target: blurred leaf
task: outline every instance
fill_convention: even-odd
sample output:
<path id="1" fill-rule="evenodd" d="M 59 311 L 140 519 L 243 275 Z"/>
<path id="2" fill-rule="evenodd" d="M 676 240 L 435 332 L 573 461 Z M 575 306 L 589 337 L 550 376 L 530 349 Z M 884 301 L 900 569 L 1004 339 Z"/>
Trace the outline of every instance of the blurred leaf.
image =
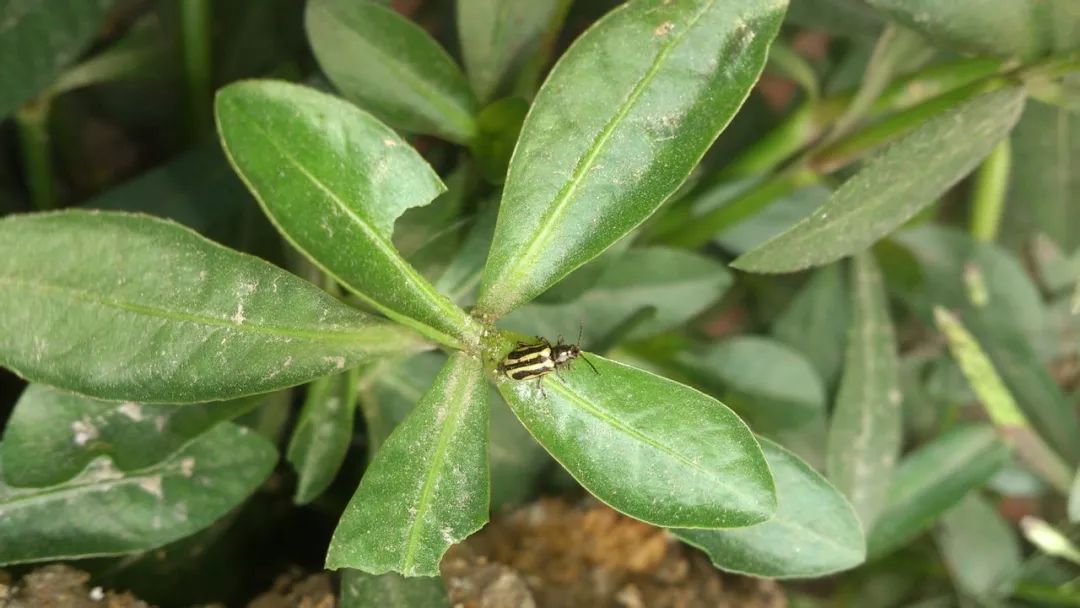
<path id="1" fill-rule="evenodd" d="M 1078 470 L 1074 478 L 1072 487 L 1068 499 L 1068 518 L 1070 522 L 1080 522 L 1080 470 Z"/>
<path id="2" fill-rule="evenodd" d="M 478 332 L 475 321 L 436 291 L 394 248 L 390 240 L 394 221 L 405 209 L 430 203 L 445 187 L 427 163 L 391 130 L 351 104 L 308 88 L 277 81 L 244 81 L 219 90 L 216 103 L 218 130 L 231 162 L 283 235 L 315 264 L 387 316 L 447 345 L 456 346 Z"/>
<path id="3" fill-rule="evenodd" d="M 1007 203 L 1003 223 L 1002 240 L 1017 248 L 1027 245 L 1033 233 L 1038 232 L 1049 236 L 1063 251 L 1070 252 L 1080 249 L 1080 231 L 1074 228 L 1075 218 L 1080 217 L 1080 172 L 1077 168 L 1077 160 L 1080 156 L 1080 114 L 1036 102 L 1028 104 L 1012 135 L 1013 155 Z"/>
<path id="4" fill-rule="evenodd" d="M 376 575 L 392 571 L 408 576 L 437 576 L 439 563 L 446 549 L 481 528 L 488 519 L 490 480 L 487 449 L 489 418 L 488 394 L 480 360 L 462 352 L 451 357 L 426 395 L 379 449 L 339 522 L 328 551 L 326 562 L 328 569 L 357 568 Z"/>
<path id="5" fill-rule="evenodd" d="M 464 240 L 435 283 L 435 287 L 459 306 L 471 306 L 475 301 L 476 292 L 482 277 L 483 268 L 494 231 L 498 209 L 497 204 L 490 204 L 480 211 L 469 228 Z"/>
<path id="6" fill-rule="evenodd" d="M 45 92 L 50 96 L 55 96 L 65 92 L 88 86 L 142 76 L 161 76 L 160 65 L 167 60 L 167 48 L 161 43 L 167 37 L 156 14 L 140 18 L 124 36 L 108 47 L 63 72 Z"/>
<path id="7" fill-rule="evenodd" d="M 456 3 L 458 32 L 467 73 L 477 97 L 483 102 L 493 99 L 497 93 L 507 91 L 509 82 L 539 49 L 542 39 L 549 30 L 561 22 L 572 0 L 532 0 L 524 3 L 519 0 L 461 0 Z"/>
<path id="8" fill-rule="evenodd" d="M 1080 462 L 1080 445 L 1074 439 L 1080 435 L 1080 423 L 1069 400 L 1041 360 L 1046 350 L 1047 314 L 1038 290 L 1027 275 L 1021 262 L 999 247 L 975 241 L 963 233 L 938 226 L 925 226 L 903 231 L 896 236 L 896 241 L 913 254 L 918 262 L 923 281 L 920 292 L 905 297 L 928 322 L 932 320 L 932 306 L 939 304 L 955 311 L 978 342 L 1039 435 L 1071 463 Z M 973 304 L 965 290 L 965 277 L 978 276 L 983 284 L 985 301 L 980 305 Z"/>
<path id="9" fill-rule="evenodd" d="M 1039 549 L 1048 555 L 1067 560 L 1080 566 L 1080 549 L 1063 533 L 1040 518 L 1028 515 L 1024 517 L 1020 523 L 1024 536 Z"/>
<path id="10" fill-rule="evenodd" d="M 1031 240 L 1030 254 L 1036 276 L 1044 290 L 1052 297 L 1056 295 L 1062 295 L 1071 289 L 1080 273 L 1080 248 L 1076 249 L 1071 257 L 1067 257 L 1054 240 L 1042 233 L 1037 233 Z"/>
<path id="11" fill-rule="evenodd" d="M 953 430 L 924 445 L 903 459 L 896 470 L 886 506 L 868 535 L 868 557 L 873 560 L 897 549 L 931 526 L 945 512 L 961 501 L 969 491 L 982 485 L 1009 459 L 1009 450 L 998 438 L 991 427 L 980 425 L 967 425 Z"/>
<path id="12" fill-rule="evenodd" d="M 757 429 L 776 429 L 797 426 L 825 413 L 826 404 L 825 388 L 817 372 L 809 361 L 797 351 L 778 341 L 758 336 L 747 335 L 727 339 L 703 349 L 680 352 L 677 359 L 684 372 L 711 392 L 722 396 L 723 400 Z"/>
<path id="13" fill-rule="evenodd" d="M 713 237 L 713 242 L 734 254 L 741 254 L 782 233 L 795 225 L 810 212 L 824 203 L 831 196 L 831 191 L 820 185 L 813 185 L 795 191 L 772 201 L 766 206 L 749 217 L 736 223 Z"/>
<path id="14" fill-rule="evenodd" d="M 728 530 L 706 530 L 676 529 L 671 532 L 679 539 L 705 551 L 715 566 L 727 571 L 753 576 L 775 578 L 804 578 L 817 577 L 852 568 L 862 563 L 866 555 L 865 541 L 859 521 L 850 503 L 816 471 L 789 451 L 766 439 L 758 438 L 775 479 L 779 506 L 776 515 L 768 521 L 748 527 Z"/>
<path id="15" fill-rule="evenodd" d="M 497 184 L 503 183 L 511 157 L 517 141 L 523 121 L 529 109 L 529 104 L 524 99 L 515 97 L 501 99 L 485 107 L 477 116 L 477 126 L 478 134 L 471 145 L 470 149 L 481 172 L 488 181 Z"/>
<path id="16" fill-rule="evenodd" d="M 75 60 L 90 43 L 115 0 L 82 0 L 78 2 L 57 2 L 53 0 L 0 0 L 0 72 L 3 76 L 3 85 L 0 89 L 0 119 L 6 117 L 20 105 L 48 87 L 61 73 L 64 68 Z"/>
<path id="17" fill-rule="evenodd" d="M 885 19 L 877 12 L 860 0 L 796 0 L 791 3 L 786 22 L 812 29 L 823 30 L 829 33 L 849 38 L 874 40 L 885 24 Z"/>
<path id="18" fill-rule="evenodd" d="M 902 419 L 897 346 L 881 274 L 871 252 L 867 251 L 854 256 L 851 280 L 854 315 L 849 333 L 844 369 L 830 423 L 826 468 L 829 478 L 851 501 L 865 529 L 870 530 L 885 504 L 902 440 Z"/>
<path id="19" fill-rule="evenodd" d="M 201 146 L 137 177 L 110 189 L 83 204 L 84 208 L 141 212 L 176 221 L 198 232 L 210 240 L 276 261 L 282 257 L 280 239 L 276 232 L 255 204 L 250 194 L 232 170 L 216 141 L 213 145 Z"/>
<path id="20" fill-rule="evenodd" d="M 1020 545 L 1014 530 L 988 501 L 973 492 L 942 516 L 936 537 L 943 558 L 958 588 L 967 594 L 979 598 L 989 599 L 1005 597 L 1010 593 L 1014 579 L 1020 571 L 1022 557 Z"/>
<path id="21" fill-rule="evenodd" d="M 970 334 L 953 314 L 942 308 L 936 308 L 935 321 L 940 331 L 945 334 L 951 352 L 958 362 L 968 381 L 978 396 L 992 422 L 1001 432 L 1007 443 L 1015 449 L 1022 461 L 1063 494 L 1068 494 L 1072 471 L 1068 467 L 1031 428 L 1029 423 L 974 337 Z"/>
<path id="22" fill-rule="evenodd" d="M 895 23 L 889 23 L 878 39 L 854 96 L 839 118 L 835 119 L 828 137 L 834 140 L 848 133 L 865 118 L 875 103 L 897 76 L 912 68 L 916 68 L 930 59 L 935 52 L 920 35 Z"/>
<path id="23" fill-rule="evenodd" d="M 510 380 L 500 374 L 498 389 L 513 411 L 531 433 L 579 483 L 605 503 L 630 516 L 655 525 L 679 527 L 742 527 L 767 520 L 777 508 L 773 481 L 760 447 L 744 423 L 722 403 L 679 383 L 587 353 L 598 374 L 580 361 L 571 369 L 543 377 L 542 382 Z"/>
<path id="24" fill-rule="evenodd" d="M 807 282 L 787 307 L 774 322 L 771 333 L 776 338 L 792 346 L 804 354 L 817 368 L 827 385 L 832 385 L 839 374 L 847 340 L 847 333 L 851 316 L 851 301 L 841 266 L 834 264 L 815 271 Z"/>
<path id="25" fill-rule="evenodd" d="M 355 369 L 344 373 L 318 379 L 308 385 L 306 400 L 288 446 L 287 459 L 297 472 L 298 482 L 294 498 L 295 504 L 305 504 L 315 499 L 330 485 L 345 459 L 353 434 L 353 424 L 356 407 L 357 385 L 357 375 Z"/>
<path id="26" fill-rule="evenodd" d="M 341 576 L 340 608 L 355 608 L 390 607 L 395 606 L 413 608 L 449 608 L 449 602 L 443 581 L 437 577 L 417 577 L 407 578 L 395 573 L 373 575 L 359 570 L 344 569 Z"/>
<path id="27" fill-rule="evenodd" d="M 595 284 L 576 300 L 560 304 L 529 304 L 508 315 L 499 325 L 527 334 L 574 337 L 583 326 L 584 341 L 590 344 L 608 333 L 643 307 L 652 306 L 657 310 L 654 317 L 637 325 L 634 329 L 619 337 L 623 340 L 641 339 L 678 326 L 701 313 L 724 294 L 734 281 L 731 273 L 719 262 L 712 258 L 681 250 L 654 247 L 629 249 L 611 261 Z"/>
<path id="28" fill-rule="evenodd" d="M 43 487 L 59 484 L 74 477 L 98 457 L 107 456 L 119 470 L 127 472 L 145 468 L 164 459 L 189 441 L 222 421 L 230 420 L 258 406 L 263 399 L 258 396 L 225 402 L 188 405 L 151 405 L 132 402 L 119 403 L 98 401 L 33 383 L 21 395 L 5 427 L 0 451 L 2 455 L 4 482 L 15 487 Z"/>
<path id="29" fill-rule="evenodd" d="M 189 443 L 166 459 L 135 471 L 119 472 L 105 456 L 95 461 L 72 481 L 46 488 L 16 489 L 0 483 L 0 539 L 0 564 L 122 554 L 150 549 L 189 535 L 209 525 L 246 499 L 271 472 L 277 459 L 273 446 L 247 429 L 228 423 L 221 423 Z"/>
<path id="30" fill-rule="evenodd" d="M 305 22 L 309 42 L 322 69 L 342 94 L 395 128 L 417 133 L 432 134 L 459 143 L 466 143 L 474 137 L 476 101 L 460 68 L 439 44 L 421 27 L 389 8 L 363 0 L 312 0 L 307 3 Z"/>
<path id="31" fill-rule="evenodd" d="M 817 99 L 820 94 L 820 86 L 816 72 L 810 62 L 781 38 L 777 38 L 773 42 L 769 53 L 766 71 L 775 73 L 798 84 L 810 99 Z"/>
<path id="32" fill-rule="evenodd" d="M 655 0 L 635 0 L 612 11 L 581 36 L 562 57 L 542 87 L 525 122 L 507 178 L 494 239 L 477 308 L 481 315 L 496 319 L 533 298 L 578 267 L 601 253 L 650 216 L 680 185 L 744 101 L 765 63 L 768 47 L 782 19 L 787 0 L 735 0 L 721 3 L 705 0 L 665 3 Z"/>
<path id="33" fill-rule="evenodd" d="M 927 35 L 930 39 L 944 46 L 968 53 L 1013 56 L 1029 59 L 1055 51 L 1066 50 L 1080 46 L 1080 6 L 1073 0 L 968 0 L 964 2 L 955 2 L 935 0 L 866 0 L 869 4 L 883 11 L 896 20 Z"/>
<path id="34" fill-rule="evenodd" d="M 1019 116 L 1024 100 L 1023 89 L 1008 88 L 981 95 L 928 120 L 891 145 L 869 162 L 853 177 L 843 184 L 823 206 L 794 227 L 735 260 L 731 266 L 751 272 L 789 272 L 826 264 L 864 249 L 888 234 L 935 200 L 972 170 L 1009 131 Z"/>
<path id="35" fill-rule="evenodd" d="M 130 214 L 77 211 L 11 216 L 0 220 L 0 250 L 11 253 L 0 258 L 0 340 L 0 363 L 28 379 L 104 399 L 186 403 L 238 397 L 292 386 L 351 366 L 375 354 L 416 350 L 419 346 L 416 335 L 346 306 L 314 286 L 259 259 L 221 247 L 174 223 Z"/>

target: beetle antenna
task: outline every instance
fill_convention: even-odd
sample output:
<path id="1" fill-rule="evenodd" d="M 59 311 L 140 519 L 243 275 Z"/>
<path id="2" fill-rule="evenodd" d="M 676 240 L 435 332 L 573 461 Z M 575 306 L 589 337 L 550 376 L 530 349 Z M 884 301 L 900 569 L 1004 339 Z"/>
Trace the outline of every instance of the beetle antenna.
<path id="1" fill-rule="evenodd" d="M 583 333 L 583 320 L 579 320 L 579 335 L 577 340 L 577 344 L 580 345 L 581 344 L 581 340 Z"/>
<path id="2" fill-rule="evenodd" d="M 600 375 L 599 372 L 587 357 L 585 357 L 583 353 L 580 356 L 593 370 L 597 375 Z"/>

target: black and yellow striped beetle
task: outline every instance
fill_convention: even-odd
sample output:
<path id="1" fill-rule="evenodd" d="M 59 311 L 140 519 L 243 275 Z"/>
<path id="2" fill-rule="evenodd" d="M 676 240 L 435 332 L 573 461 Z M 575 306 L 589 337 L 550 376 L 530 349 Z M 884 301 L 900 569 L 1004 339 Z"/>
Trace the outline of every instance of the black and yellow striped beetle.
<path id="1" fill-rule="evenodd" d="M 542 377 L 565 366 L 580 357 L 598 374 L 598 370 L 583 354 L 578 344 L 564 344 L 562 336 L 553 346 L 546 338 L 537 336 L 537 344 L 517 343 L 517 347 L 509 353 L 498 366 L 498 371 L 513 380 L 524 380 L 537 379 L 537 385 L 543 393 Z"/>

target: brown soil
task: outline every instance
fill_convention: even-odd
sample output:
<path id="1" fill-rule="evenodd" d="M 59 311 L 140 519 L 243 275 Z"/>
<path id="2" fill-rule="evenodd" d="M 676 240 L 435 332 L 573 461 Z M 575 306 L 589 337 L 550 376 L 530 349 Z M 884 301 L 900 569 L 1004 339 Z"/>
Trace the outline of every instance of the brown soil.
<path id="1" fill-rule="evenodd" d="M 330 575 L 326 573 L 319 573 L 304 577 L 300 571 L 280 575 L 275 581 L 272 589 L 260 595 L 248 604 L 248 608 L 336 608 L 336 599 Z"/>
<path id="2" fill-rule="evenodd" d="M 86 584 L 91 576 L 85 572 L 60 564 L 55 564 L 36 569 L 24 576 L 17 584 L 12 584 L 5 572 L 0 572 L 0 606 L 7 608 L 150 608 L 149 604 L 137 599 L 129 593 L 104 590 L 99 587 L 88 588 Z"/>
<path id="3" fill-rule="evenodd" d="M 624 516 L 593 500 L 576 505 L 562 499 L 543 499 L 499 517 L 464 543 L 451 548 L 441 566 L 453 608 L 787 608 L 786 597 L 777 582 L 724 574 L 714 568 L 702 554 L 675 541 L 664 531 Z M 148 604 L 127 593 L 88 587 L 89 574 L 64 565 L 49 565 L 32 571 L 14 585 L 7 574 L 0 570 L 0 608 L 151 608 Z M 331 575 L 324 572 L 308 575 L 295 570 L 279 576 L 272 588 L 251 601 L 248 608 L 335 608 L 336 600 Z"/>
<path id="4" fill-rule="evenodd" d="M 464 543 L 452 548 L 442 563 L 442 574 L 448 588 L 452 606 L 464 608 L 545 608 L 549 607 L 690 608 L 786 608 L 787 602 L 780 586 L 773 581 L 726 575 L 716 570 L 702 554 L 675 541 L 666 532 L 624 516 L 594 501 L 577 507 L 561 499 L 543 499 L 497 519 Z"/>

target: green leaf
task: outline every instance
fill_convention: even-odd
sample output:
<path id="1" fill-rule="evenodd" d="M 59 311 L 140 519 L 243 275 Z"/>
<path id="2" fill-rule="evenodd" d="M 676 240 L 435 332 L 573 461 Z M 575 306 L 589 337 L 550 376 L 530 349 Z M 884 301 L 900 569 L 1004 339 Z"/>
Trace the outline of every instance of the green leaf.
<path id="1" fill-rule="evenodd" d="M 486 102 L 494 98 L 497 93 L 506 91 L 521 69 L 539 50 L 545 34 L 561 21 L 573 0 L 532 0 L 524 3 L 519 0 L 460 0 L 456 4 L 458 30 L 466 70 L 473 89 L 480 100 Z"/>
<path id="2" fill-rule="evenodd" d="M 963 3 L 937 0 L 866 0 L 869 4 L 883 11 L 896 20 L 927 35 L 931 39 L 945 46 L 968 53 L 1016 56 L 1029 59 L 1055 51 L 1065 50 L 1080 46 L 1080 9 L 1073 0 L 968 0 Z"/>
<path id="3" fill-rule="evenodd" d="M 474 137 L 476 103 L 468 83 L 457 64 L 426 31 L 392 9 L 365 0 L 309 0 L 305 15 L 305 24 L 309 42 L 324 73 L 345 96 L 395 128 L 418 133 L 432 134 L 459 143 L 466 143 Z"/>
<path id="4" fill-rule="evenodd" d="M 294 499 L 297 504 L 305 504 L 315 499 L 330 485 L 344 461 L 352 436 L 357 393 L 357 375 L 354 369 L 344 373 L 318 379 L 309 385 L 305 402 L 287 450 L 287 459 L 298 472 L 298 482 Z"/>
<path id="5" fill-rule="evenodd" d="M 900 547 L 928 528 L 945 512 L 961 501 L 968 492 L 986 482 L 1009 458 L 1009 450 L 997 437 L 993 429 L 982 425 L 971 425 L 958 428 L 935 439 L 904 458 L 895 472 L 887 503 L 868 536 L 868 554 L 871 560 L 880 557 Z"/>
<path id="6" fill-rule="evenodd" d="M 140 18 L 119 40 L 85 60 L 63 72 L 43 94 L 53 97 L 66 92 L 88 86 L 143 76 L 161 76 L 160 64 L 168 60 L 162 41 L 166 35 L 160 18 L 156 14 Z"/>
<path id="7" fill-rule="evenodd" d="M 810 361 L 797 351 L 779 341 L 757 336 L 748 335 L 728 339 L 700 350 L 685 351 L 676 356 L 681 367 L 694 381 L 715 394 L 721 395 L 724 401 L 759 430 L 795 427 L 824 414 L 826 405 L 825 387 L 819 375 Z"/>
<path id="8" fill-rule="evenodd" d="M 341 100 L 301 86 L 272 81 L 248 81 L 227 86 L 217 94 L 216 107 L 219 133 L 231 162 L 280 231 L 314 263 L 384 314 L 452 347 L 478 332 L 475 321 L 439 293 L 401 257 L 390 241 L 395 219 L 407 208 L 427 204 L 446 188 L 425 161 L 392 131 L 361 110 Z"/>
<path id="9" fill-rule="evenodd" d="M 816 271 L 774 323 L 771 332 L 774 337 L 802 352 L 817 368 L 827 385 L 832 385 L 839 374 L 844 356 L 848 329 L 851 317 L 851 301 L 841 266 L 833 264 Z"/>
<path id="10" fill-rule="evenodd" d="M 1070 522 L 1080 522 L 1080 472 L 1079 470 L 1074 478 L 1072 487 L 1068 499 L 1068 518 Z"/>
<path id="11" fill-rule="evenodd" d="M 196 148 L 159 167 L 146 172 L 131 180 L 110 189 L 83 204 L 84 208 L 140 212 L 176 221 L 198 232 L 206 238 L 238 250 L 254 253 L 271 261 L 281 260 L 281 239 L 230 167 L 217 142 Z"/>
<path id="12" fill-rule="evenodd" d="M 818 577 L 852 568 L 865 561 L 866 551 L 865 541 L 859 521 L 850 503 L 816 471 L 789 451 L 768 439 L 758 438 L 775 479 L 779 506 L 775 516 L 768 521 L 743 528 L 728 530 L 706 530 L 676 529 L 671 532 L 679 539 L 705 551 L 715 566 L 727 571 L 753 576 L 776 578 L 801 578 Z"/>
<path id="13" fill-rule="evenodd" d="M 688 0 L 676 3 L 657 0 L 634 0 L 612 11 L 578 39 L 560 60 L 539 92 L 525 123 L 510 167 L 478 307 L 481 314 L 496 318 L 532 299 L 579 266 L 601 253 L 649 217 L 680 185 L 744 101 L 766 62 L 768 47 L 783 17 L 787 0 Z"/>
<path id="14" fill-rule="evenodd" d="M 903 428 L 897 347 L 881 274 L 871 252 L 864 252 L 854 257 L 851 282 L 854 314 L 848 340 L 844 369 L 830 423 L 826 468 L 829 478 L 852 502 L 865 528 L 870 529 L 885 503 L 895 464 L 900 452 Z"/>
<path id="15" fill-rule="evenodd" d="M 527 429 L 577 481 L 603 502 L 630 516 L 658 526 L 698 528 L 722 528 L 747 526 L 770 519 L 777 507 L 772 476 L 758 444 L 745 424 L 721 403 L 685 385 L 587 353 L 598 373 L 579 361 L 573 369 L 543 377 L 542 382 L 510 380 L 500 374 L 498 390 Z"/>
<path id="16" fill-rule="evenodd" d="M 969 495 L 955 507 L 945 513 L 941 520 L 936 537 L 943 558 L 958 588 L 976 598 L 989 599 L 1005 597 L 1011 592 L 1013 578 L 1017 576 L 1021 567 L 1021 550 L 1017 536 L 1014 530 L 987 500 L 974 493 Z"/>
<path id="17" fill-rule="evenodd" d="M 1074 218 L 1080 217 L 1080 171 L 1076 171 L 1076 159 L 1080 157 L 1080 114 L 1036 102 L 1028 104 L 1012 135 L 1013 152 L 1008 194 L 1001 240 L 1018 249 L 1028 245 L 1033 233 L 1038 232 L 1050 236 L 1066 253 L 1080 249 L 1080 231 L 1073 227 Z"/>
<path id="18" fill-rule="evenodd" d="M 21 395 L 4 430 L 3 442 L 0 447 L 3 465 L 4 482 L 14 487 L 44 487 L 59 484 L 73 478 L 96 458 L 107 455 L 117 469 L 126 472 L 141 469 L 161 461 L 188 442 L 220 422 L 232 419 L 254 408 L 263 400 L 259 397 L 249 397 L 232 401 L 184 406 L 168 405 L 151 405 L 133 402 L 101 402 L 33 383 Z"/>
<path id="19" fill-rule="evenodd" d="M 761 210 L 723 230 L 713 237 L 712 241 L 730 252 L 737 255 L 753 249 L 757 245 L 774 237 L 795 225 L 804 217 L 808 209 L 817 208 L 829 198 L 831 191 L 820 185 L 811 185 L 774 200 Z M 724 202 L 732 202 L 735 198 L 729 195 Z M 701 209 L 702 213 L 708 209 Z"/>
<path id="20" fill-rule="evenodd" d="M 875 103 L 897 76 L 926 62 L 935 54 L 936 50 L 929 46 L 924 38 L 913 31 L 891 22 L 878 38 L 857 89 L 841 116 L 836 119 L 827 136 L 833 141 L 846 134 L 867 117 Z"/>
<path id="21" fill-rule="evenodd" d="M 478 135 L 469 147 L 478 168 L 487 180 L 500 185 L 504 181 L 511 157 L 519 135 L 522 124 L 530 106 L 523 98 L 513 97 L 499 100 L 485 107 L 477 116 L 477 125 Z"/>
<path id="22" fill-rule="evenodd" d="M 10 216 L 0 221 L 0 251 L 11 252 L 0 260 L 0 363 L 32 381 L 53 385 L 100 399 L 171 403 L 187 403 L 239 397 L 295 385 L 351 366 L 375 354 L 415 350 L 419 345 L 414 334 L 352 309 L 312 285 L 261 260 L 221 247 L 174 223 L 143 216 L 115 213 L 69 211 L 45 214 Z"/>
<path id="23" fill-rule="evenodd" d="M 445 363 L 446 356 L 437 352 L 424 352 L 401 361 L 381 362 L 365 372 L 361 382 L 363 392 L 361 402 L 368 430 L 369 445 L 374 454 L 389 434 L 408 414 L 430 386 Z M 552 461 L 546 451 L 536 443 L 492 387 L 488 387 L 491 404 L 491 435 L 488 448 L 491 473 L 491 510 L 496 511 L 505 506 L 520 504 L 532 494 L 539 476 Z"/>
<path id="24" fill-rule="evenodd" d="M 1035 429 L 1051 446 L 1073 464 L 1080 461 L 1080 444 L 1074 440 L 1080 433 L 1080 423 L 1067 396 L 1043 363 L 1040 356 L 1045 349 L 1046 312 L 1038 290 L 1026 273 L 1020 260 L 993 244 L 976 242 L 963 233 L 936 226 L 926 226 L 900 232 L 895 239 L 915 256 L 921 271 L 923 292 L 906 296 L 928 322 L 933 321 L 932 305 L 944 305 L 955 311 L 978 342 Z M 963 287 L 977 276 L 984 292 L 979 304 L 973 302 Z"/>
<path id="25" fill-rule="evenodd" d="M 845 37 L 872 42 L 883 28 L 885 21 L 880 14 L 869 7 L 861 0 L 799 0 L 791 4 L 786 21 L 791 24 L 798 25 L 812 29 L 822 30 Z"/>
<path id="26" fill-rule="evenodd" d="M 654 247 L 629 249 L 610 262 L 593 286 L 577 299 L 561 304 L 530 304 L 508 315 L 499 325 L 527 334 L 576 336 L 582 328 L 586 343 L 591 343 L 607 335 L 643 307 L 655 307 L 656 313 L 652 318 L 639 324 L 630 332 L 619 337 L 625 340 L 644 338 L 678 326 L 701 313 L 724 295 L 733 282 L 733 277 L 723 264 L 709 257 L 681 250 Z"/>
<path id="27" fill-rule="evenodd" d="M 0 118 L 6 117 L 17 107 L 49 86 L 72 61 L 89 45 L 114 1 L 110 0 L 87 0 L 71 3 L 48 0 L 0 0 L 0 72 L 3 76 L 3 85 L 0 89 Z"/>
<path id="28" fill-rule="evenodd" d="M 480 360 L 464 353 L 455 353 L 443 369 L 431 389 L 379 449 L 341 519 L 331 541 L 326 562 L 328 568 L 357 568 L 376 575 L 392 571 L 408 576 L 438 576 L 439 561 L 446 550 L 487 523 L 490 485 L 487 450 L 489 418 L 486 385 Z"/>
<path id="29" fill-rule="evenodd" d="M 976 340 L 953 314 L 942 308 L 936 308 L 935 321 L 940 331 L 944 334 L 951 352 L 983 406 L 992 423 L 1000 430 L 1007 443 L 1015 449 L 1020 459 L 1052 486 L 1063 494 L 1068 494 L 1072 471 L 1065 463 L 1032 429 L 1027 419 Z"/>
<path id="30" fill-rule="evenodd" d="M 497 204 L 492 203 L 479 212 L 459 248 L 435 283 L 435 287 L 460 306 L 468 306 L 474 303 L 494 229 L 498 211 Z"/>
<path id="31" fill-rule="evenodd" d="M 429 608 L 449 608 L 449 602 L 443 581 L 436 577 L 421 577 L 407 578 L 395 573 L 373 575 L 359 570 L 345 569 L 341 577 L 340 608 L 368 608 L 381 606 L 388 607 Z"/>
<path id="32" fill-rule="evenodd" d="M 82 558 L 148 550 L 189 535 L 209 525 L 239 504 L 258 487 L 273 469 L 278 456 L 272 445 L 247 429 L 228 423 L 221 423 L 164 460 L 136 471 L 122 472 L 115 469 L 107 458 L 99 458 L 71 481 L 51 487 L 19 490 L 0 483 L 0 539 L 0 564 Z"/>
<path id="33" fill-rule="evenodd" d="M 838 189 L 826 203 L 794 227 L 736 259 L 731 266 L 750 272 L 790 272 L 825 264 L 860 251 L 887 235 L 934 201 L 978 165 L 1007 134 L 1018 118 L 1025 98 L 1022 88 L 1007 88 L 981 95 L 927 121 L 887 148 Z"/>

